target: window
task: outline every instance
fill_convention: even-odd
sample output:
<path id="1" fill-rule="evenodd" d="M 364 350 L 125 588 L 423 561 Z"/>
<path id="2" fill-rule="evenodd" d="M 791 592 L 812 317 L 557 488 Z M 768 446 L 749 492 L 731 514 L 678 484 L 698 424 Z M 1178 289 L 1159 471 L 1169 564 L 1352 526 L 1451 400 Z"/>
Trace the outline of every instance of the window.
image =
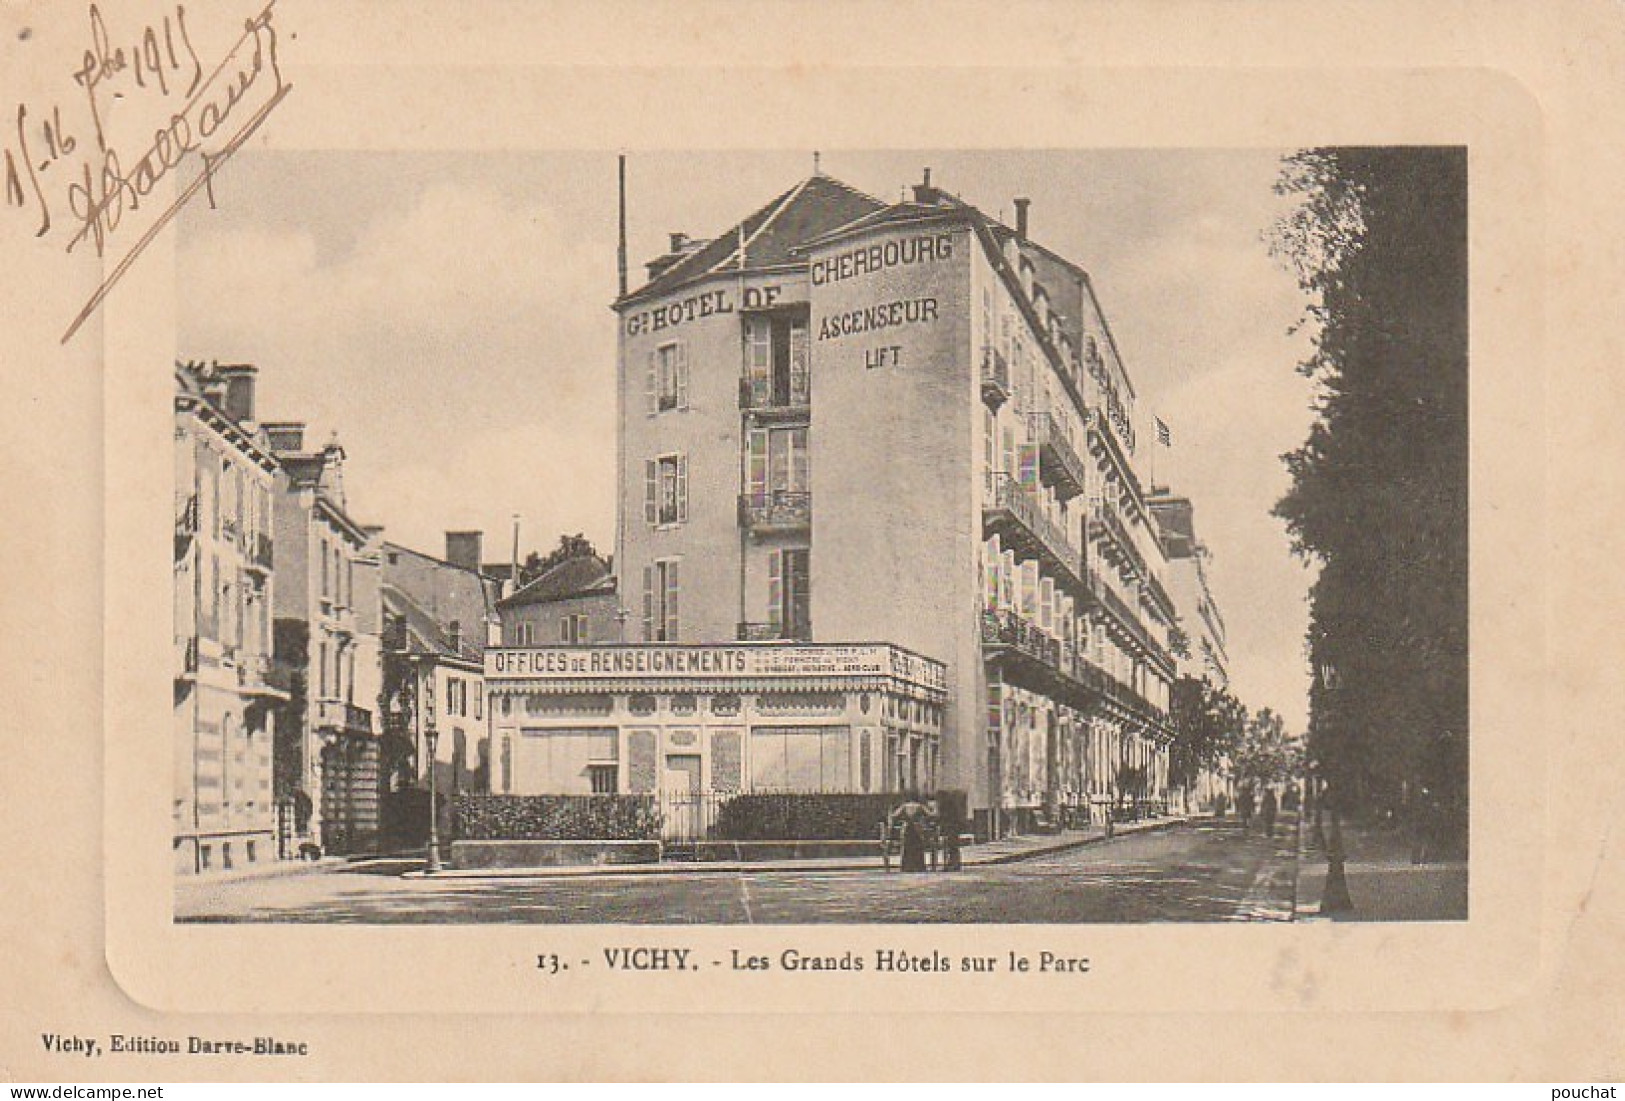
<path id="1" fill-rule="evenodd" d="M 328 648 L 326 643 L 322 641 L 319 645 L 318 667 L 319 671 L 319 698 L 328 698 Z"/>
<path id="2" fill-rule="evenodd" d="M 474 717 L 477 721 L 483 718 L 483 683 L 479 681 L 473 681 L 474 697 Z"/>
<path id="3" fill-rule="evenodd" d="M 592 794 L 599 795 L 610 795 L 615 794 L 617 789 L 618 769 L 618 764 L 590 764 L 587 769 Z"/>
<path id="4" fill-rule="evenodd" d="M 662 559 L 644 568 L 644 632 L 646 641 L 677 641 L 679 629 L 678 603 L 679 599 L 679 559 Z"/>
<path id="5" fill-rule="evenodd" d="M 647 384 L 648 396 L 648 412 L 652 415 L 659 412 L 688 408 L 688 363 L 686 343 L 674 342 L 660 347 L 650 353 Z"/>
<path id="6" fill-rule="evenodd" d="M 810 370 L 808 350 L 808 326 L 805 318 L 750 316 L 745 320 L 745 366 L 752 408 L 762 408 L 772 406 L 803 406 L 810 403 Z"/>
<path id="7" fill-rule="evenodd" d="M 588 623 L 588 616 L 584 613 L 576 613 L 560 617 L 560 641 L 567 644 L 583 644 L 590 641 Z"/>
<path id="8" fill-rule="evenodd" d="M 688 513 L 687 487 L 688 479 L 686 454 L 674 454 L 646 461 L 645 521 L 651 525 L 666 526 L 686 522 Z"/>
<path id="9" fill-rule="evenodd" d="M 809 492 L 810 469 L 807 428 L 786 428 L 781 429 L 752 429 L 748 436 L 748 451 L 746 459 L 747 491 L 753 504 L 764 505 L 785 494 L 799 494 Z"/>

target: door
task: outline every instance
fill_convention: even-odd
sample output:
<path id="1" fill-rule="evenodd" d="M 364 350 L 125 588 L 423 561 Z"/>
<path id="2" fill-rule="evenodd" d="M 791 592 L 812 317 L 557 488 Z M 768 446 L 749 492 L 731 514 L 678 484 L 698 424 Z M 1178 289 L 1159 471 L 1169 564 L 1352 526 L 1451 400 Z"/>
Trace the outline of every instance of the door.
<path id="1" fill-rule="evenodd" d="M 663 817 L 663 839 L 669 842 L 691 842 L 704 839 L 703 795 L 701 789 L 701 757 L 697 754 L 668 754 L 665 759 L 661 782 L 661 798 Z"/>

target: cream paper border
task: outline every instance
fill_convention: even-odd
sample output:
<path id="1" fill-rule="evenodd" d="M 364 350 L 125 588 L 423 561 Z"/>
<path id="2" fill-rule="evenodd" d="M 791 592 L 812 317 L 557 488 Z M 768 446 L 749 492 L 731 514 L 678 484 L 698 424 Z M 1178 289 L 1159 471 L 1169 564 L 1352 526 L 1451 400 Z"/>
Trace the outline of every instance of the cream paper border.
<path id="1" fill-rule="evenodd" d="M 1557 1052 L 1618 1073 L 1619 1059 L 1571 1037 L 1602 1037 L 1583 1008 L 1546 1011 L 1556 997 L 1597 1009 L 1619 967 L 1574 970 L 1616 872 L 1596 849 L 1611 759 L 1583 756 L 1573 709 L 1591 685 L 1551 600 L 1575 601 L 1579 581 L 1553 567 L 1582 449 L 1602 441 L 1573 399 L 1574 339 L 1583 259 L 1541 251 L 1546 216 L 1572 233 L 1575 210 L 1553 198 L 1552 176 L 1572 187 L 1572 167 L 1547 155 L 1554 129 L 1573 142 L 1579 105 L 1563 84 L 1550 8 L 1480 7 L 1478 23 L 1417 6 L 1274 5 L 1049 7 L 980 9 L 794 9 L 813 29 L 792 47 L 769 13 L 728 6 L 571 8 L 484 5 L 442 9 L 321 9 L 285 3 L 276 18 L 300 36 L 282 59 L 296 90 L 263 132 L 269 148 L 853 148 L 1284 147 L 1331 144 L 1468 144 L 1471 162 L 1473 803 L 1471 919 L 1463 924 L 1386 926 L 354 927 L 173 925 L 169 847 L 170 393 L 174 338 L 172 238 L 163 235 L 69 352 L 80 372 L 103 334 L 103 424 L 82 375 L 65 384 L 85 452 L 64 463 L 63 495 L 106 490 L 102 532 L 77 512 L 49 529 L 80 533 L 72 558 L 83 584 L 106 565 L 102 715 L 92 714 L 91 632 L 49 683 L 81 705 L 27 729 L 59 744 L 48 763 L 30 753 L 18 778 L 78 819 L 57 843 L 21 854 L 30 913 L 74 915 L 68 943 L 7 913 L 32 951 L 6 965 L 35 989 L 70 986 L 64 1005 L 114 1031 L 289 1033 L 311 1039 L 317 1053 L 295 1071 L 265 1063 L 164 1062 L 162 1077 L 327 1075 L 501 1077 L 544 1069 L 568 1077 L 996 1075 L 1142 1077 L 1314 1073 L 1337 1076 L 1528 1074 Z M 612 975 L 597 971 L 543 979 L 529 967 L 536 951 L 587 953 L 621 943 L 694 947 L 704 960 L 741 950 L 1067 951 L 1093 959 L 1088 977 Z M 743 58 L 760 66 L 719 68 L 714 20 L 726 20 Z M 27 1066 L 46 1066 L 29 1034 L 52 1026 L 12 1008 Z M 104 876 L 106 968 L 93 923 L 97 870 Z M 101 773 L 104 863 L 87 832 Z M 1541 51 L 1542 67 L 1515 76 L 1521 51 Z M 356 1046 L 381 1030 L 395 1041 L 368 1055 Z M 1552 311 L 1565 325 L 1559 347 L 1543 340 Z M 877 20 L 910 33 L 876 37 L 859 28 Z M 89 743 L 98 718 L 105 726 L 102 762 Z M 23 336 L 59 333 L 56 315 Z"/>

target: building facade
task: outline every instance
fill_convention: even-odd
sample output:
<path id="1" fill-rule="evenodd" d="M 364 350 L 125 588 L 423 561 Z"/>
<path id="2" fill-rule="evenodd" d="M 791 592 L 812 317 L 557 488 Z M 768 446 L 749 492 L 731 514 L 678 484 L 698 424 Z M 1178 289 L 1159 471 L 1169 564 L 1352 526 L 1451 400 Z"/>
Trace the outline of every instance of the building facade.
<path id="1" fill-rule="evenodd" d="M 867 639 L 932 671 L 909 683 L 902 724 L 887 710 L 873 732 L 871 783 L 965 790 L 983 835 L 1106 814 L 1113 803 L 1165 798 L 1173 607 L 1139 469 L 1141 409 L 1085 270 L 1030 240 L 1024 202 L 1012 229 L 923 181 L 908 202 L 887 203 L 816 173 L 713 239 L 673 234 L 669 253 L 648 264 L 648 283 L 619 299 L 617 574 L 631 642 L 653 670 L 657 654 L 740 643 L 747 664 Z M 617 693 L 595 692 L 569 650 L 515 686 L 488 660 L 493 691 L 542 700 L 549 678 L 570 684 L 568 709 L 597 708 L 591 726 L 618 729 L 661 715 L 681 695 L 687 717 L 704 713 L 695 690 L 668 696 L 618 666 Z M 727 707 L 774 706 L 768 680 L 747 680 L 741 688 L 707 680 Z M 821 705 L 857 730 L 850 691 Z M 561 784 L 560 773 L 514 766 L 526 786 Z M 564 769 L 573 785 L 587 774 L 572 763 Z"/>
<path id="2" fill-rule="evenodd" d="M 255 421 L 255 367 L 183 364 L 177 366 L 174 441 L 176 509 L 174 611 L 175 633 L 174 737 L 174 853 L 177 873 L 224 871 L 275 859 L 272 711 L 289 696 L 271 664 L 273 583 L 272 492 L 277 466 Z"/>
<path id="3" fill-rule="evenodd" d="M 556 646 L 488 649 L 485 661 L 497 758 L 495 791 L 505 794 L 639 794 L 659 796 L 668 840 L 699 840 L 724 799 L 739 792 L 857 793 L 923 789 L 933 784 L 925 748 L 938 744 L 947 693 L 946 669 L 939 663 L 887 644 L 826 645 L 748 643 Z"/>
<path id="4" fill-rule="evenodd" d="M 593 554 L 565 559 L 497 603 L 502 645 L 515 646 L 625 642 L 630 614 L 620 603 L 615 579 L 608 563 Z"/>
<path id="5" fill-rule="evenodd" d="M 1225 623 L 1209 582 L 1210 550 L 1197 536 L 1192 500 L 1161 490 L 1148 500 L 1156 522 L 1169 567 L 1169 579 L 1176 610 L 1176 635 L 1174 647 L 1178 676 L 1207 681 L 1218 688 L 1228 688 L 1230 682 Z M 1187 799 L 1187 809 L 1212 808 L 1221 792 L 1227 799 L 1233 798 L 1233 783 L 1228 774 L 1228 758 L 1199 773 L 1189 792 L 1179 794 Z"/>
<path id="6" fill-rule="evenodd" d="M 380 550 L 384 612 L 383 726 L 385 733 L 385 798 L 408 791 L 425 791 L 429 785 L 428 728 L 435 728 L 435 788 L 442 795 L 491 790 L 492 761 L 483 667 L 484 652 L 497 630 L 496 602 L 503 584 L 479 569 L 479 533 L 447 533 L 447 555 L 442 559 L 388 541 Z M 405 815 L 409 822 L 427 821 L 420 816 Z"/>
<path id="7" fill-rule="evenodd" d="M 381 746 L 376 711 L 382 687 L 380 573 L 376 533 L 357 523 L 348 513 L 343 480 L 344 450 L 335 439 L 319 449 L 306 449 L 304 423 L 278 422 L 263 426 L 279 466 L 273 500 L 274 540 L 281 571 L 275 599 L 275 657 L 288 674 L 292 696 L 277 718 L 275 778 L 278 850 L 283 857 L 295 857 L 312 846 L 329 855 L 374 852 L 380 828 Z"/>

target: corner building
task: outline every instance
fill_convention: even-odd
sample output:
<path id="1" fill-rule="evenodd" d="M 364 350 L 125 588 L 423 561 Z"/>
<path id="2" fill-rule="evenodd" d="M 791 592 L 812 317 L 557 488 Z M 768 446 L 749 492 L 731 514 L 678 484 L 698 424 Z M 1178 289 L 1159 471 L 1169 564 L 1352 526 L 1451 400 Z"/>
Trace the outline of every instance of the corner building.
<path id="1" fill-rule="evenodd" d="M 1165 774 L 1172 609 L 1136 466 L 1135 395 L 1083 270 L 1027 239 L 1025 203 L 1013 230 L 924 182 L 909 201 L 889 205 L 824 175 L 813 175 L 711 241 L 673 234 L 670 253 L 650 263 L 647 285 L 620 298 L 618 586 L 632 617 L 627 634 L 655 645 L 722 643 L 785 648 L 862 643 L 893 647 L 941 669 L 942 692 L 924 724 L 882 723 L 872 790 L 947 787 L 967 790 L 981 835 L 1101 815 L 1116 796 L 1158 799 Z"/>

